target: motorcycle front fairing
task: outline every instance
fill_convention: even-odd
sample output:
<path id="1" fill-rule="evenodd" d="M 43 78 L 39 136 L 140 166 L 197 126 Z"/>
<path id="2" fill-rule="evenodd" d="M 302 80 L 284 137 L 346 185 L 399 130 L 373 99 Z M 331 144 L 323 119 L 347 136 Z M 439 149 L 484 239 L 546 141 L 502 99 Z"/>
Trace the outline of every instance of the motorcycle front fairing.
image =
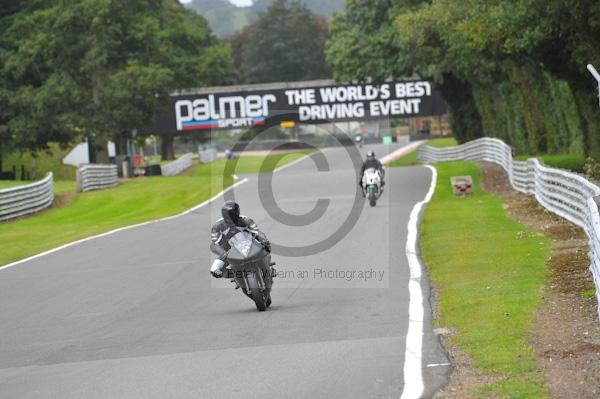
<path id="1" fill-rule="evenodd" d="M 377 170 L 373 168 L 368 168 L 370 169 L 366 169 L 363 175 L 363 185 L 366 186 L 372 185 L 377 186 L 381 185 L 380 184 L 381 179 L 380 174 Z"/>
<path id="2" fill-rule="evenodd" d="M 248 231 L 243 230 L 236 233 L 229 239 L 228 243 L 230 247 L 227 258 L 232 275 L 228 276 L 233 278 L 249 297 L 248 279 L 250 274 L 254 274 L 258 281 L 259 287 L 263 290 L 269 292 L 272 284 L 272 277 L 270 274 L 270 254 L 258 240 Z"/>
<path id="3" fill-rule="evenodd" d="M 240 264 L 252 262 L 259 258 L 264 257 L 266 251 L 265 250 L 263 245 L 248 231 L 238 231 L 233 237 L 229 239 L 228 243 L 230 247 L 227 258 L 231 264 Z"/>

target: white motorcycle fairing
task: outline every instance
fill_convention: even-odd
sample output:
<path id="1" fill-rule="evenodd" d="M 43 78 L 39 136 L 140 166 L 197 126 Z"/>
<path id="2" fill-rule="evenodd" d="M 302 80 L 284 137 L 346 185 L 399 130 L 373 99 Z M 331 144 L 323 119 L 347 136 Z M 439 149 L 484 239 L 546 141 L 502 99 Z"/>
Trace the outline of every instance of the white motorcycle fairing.
<path id="1" fill-rule="evenodd" d="M 383 191 L 381 185 L 381 176 L 379 171 L 373 168 L 369 168 L 364 171 L 362 182 L 362 185 L 365 196 L 369 199 L 370 206 L 375 206 L 377 201 L 382 194 Z"/>

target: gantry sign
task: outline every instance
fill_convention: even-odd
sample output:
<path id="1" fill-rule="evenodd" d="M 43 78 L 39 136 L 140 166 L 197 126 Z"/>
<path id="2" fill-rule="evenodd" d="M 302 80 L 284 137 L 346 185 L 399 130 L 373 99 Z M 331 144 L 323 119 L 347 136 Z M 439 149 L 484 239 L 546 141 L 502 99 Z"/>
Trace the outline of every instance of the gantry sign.
<path id="1" fill-rule="evenodd" d="M 160 118 L 157 128 L 159 134 L 179 134 L 188 132 L 215 129 L 235 129 L 278 124 L 284 122 L 306 123 L 310 124 L 381 119 L 420 117 L 446 114 L 447 107 L 438 91 L 434 90 L 429 81 L 419 80 L 411 80 L 373 84 L 338 84 L 328 80 L 318 81 L 210 88 L 173 94 L 171 98 L 171 114 Z"/>

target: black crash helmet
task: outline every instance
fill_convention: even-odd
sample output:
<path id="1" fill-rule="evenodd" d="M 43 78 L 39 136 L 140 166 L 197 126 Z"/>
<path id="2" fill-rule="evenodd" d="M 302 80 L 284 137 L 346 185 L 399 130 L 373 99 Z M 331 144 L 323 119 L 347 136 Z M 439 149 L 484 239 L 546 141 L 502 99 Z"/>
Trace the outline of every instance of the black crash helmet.
<path id="1" fill-rule="evenodd" d="M 367 159 L 370 160 L 375 159 L 375 153 L 373 151 L 369 151 L 367 154 Z"/>
<path id="2" fill-rule="evenodd" d="M 221 213 L 223 218 L 228 224 L 232 224 L 239 225 L 240 219 L 240 208 L 238 204 L 231 200 L 227 200 L 223 205 L 221 209 Z"/>

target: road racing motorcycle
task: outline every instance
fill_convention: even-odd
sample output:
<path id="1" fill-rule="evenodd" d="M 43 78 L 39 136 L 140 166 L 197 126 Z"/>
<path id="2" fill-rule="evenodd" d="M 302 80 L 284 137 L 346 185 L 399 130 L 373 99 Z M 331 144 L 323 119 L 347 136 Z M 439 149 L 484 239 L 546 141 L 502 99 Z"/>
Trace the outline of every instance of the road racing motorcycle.
<path id="1" fill-rule="evenodd" d="M 362 182 L 362 187 L 371 207 L 374 207 L 379 199 L 383 192 L 381 184 L 381 176 L 379 171 L 373 168 L 369 168 L 364 171 Z"/>
<path id="2" fill-rule="evenodd" d="M 362 135 L 358 134 L 355 136 L 355 141 L 357 146 L 358 144 L 359 148 L 362 148 L 363 146 L 363 139 Z"/>
<path id="3" fill-rule="evenodd" d="M 256 308 L 260 311 L 265 311 L 271 304 L 271 290 L 273 282 L 275 262 L 271 262 L 271 256 L 270 252 L 257 235 L 247 229 L 236 226 L 232 226 L 224 232 L 225 239 L 228 244 L 227 258 L 228 264 L 224 271 L 224 277 L 230 278 L 236 285 L 236 289 L 241 289 L 243 293 L 255 302 Z"/>

